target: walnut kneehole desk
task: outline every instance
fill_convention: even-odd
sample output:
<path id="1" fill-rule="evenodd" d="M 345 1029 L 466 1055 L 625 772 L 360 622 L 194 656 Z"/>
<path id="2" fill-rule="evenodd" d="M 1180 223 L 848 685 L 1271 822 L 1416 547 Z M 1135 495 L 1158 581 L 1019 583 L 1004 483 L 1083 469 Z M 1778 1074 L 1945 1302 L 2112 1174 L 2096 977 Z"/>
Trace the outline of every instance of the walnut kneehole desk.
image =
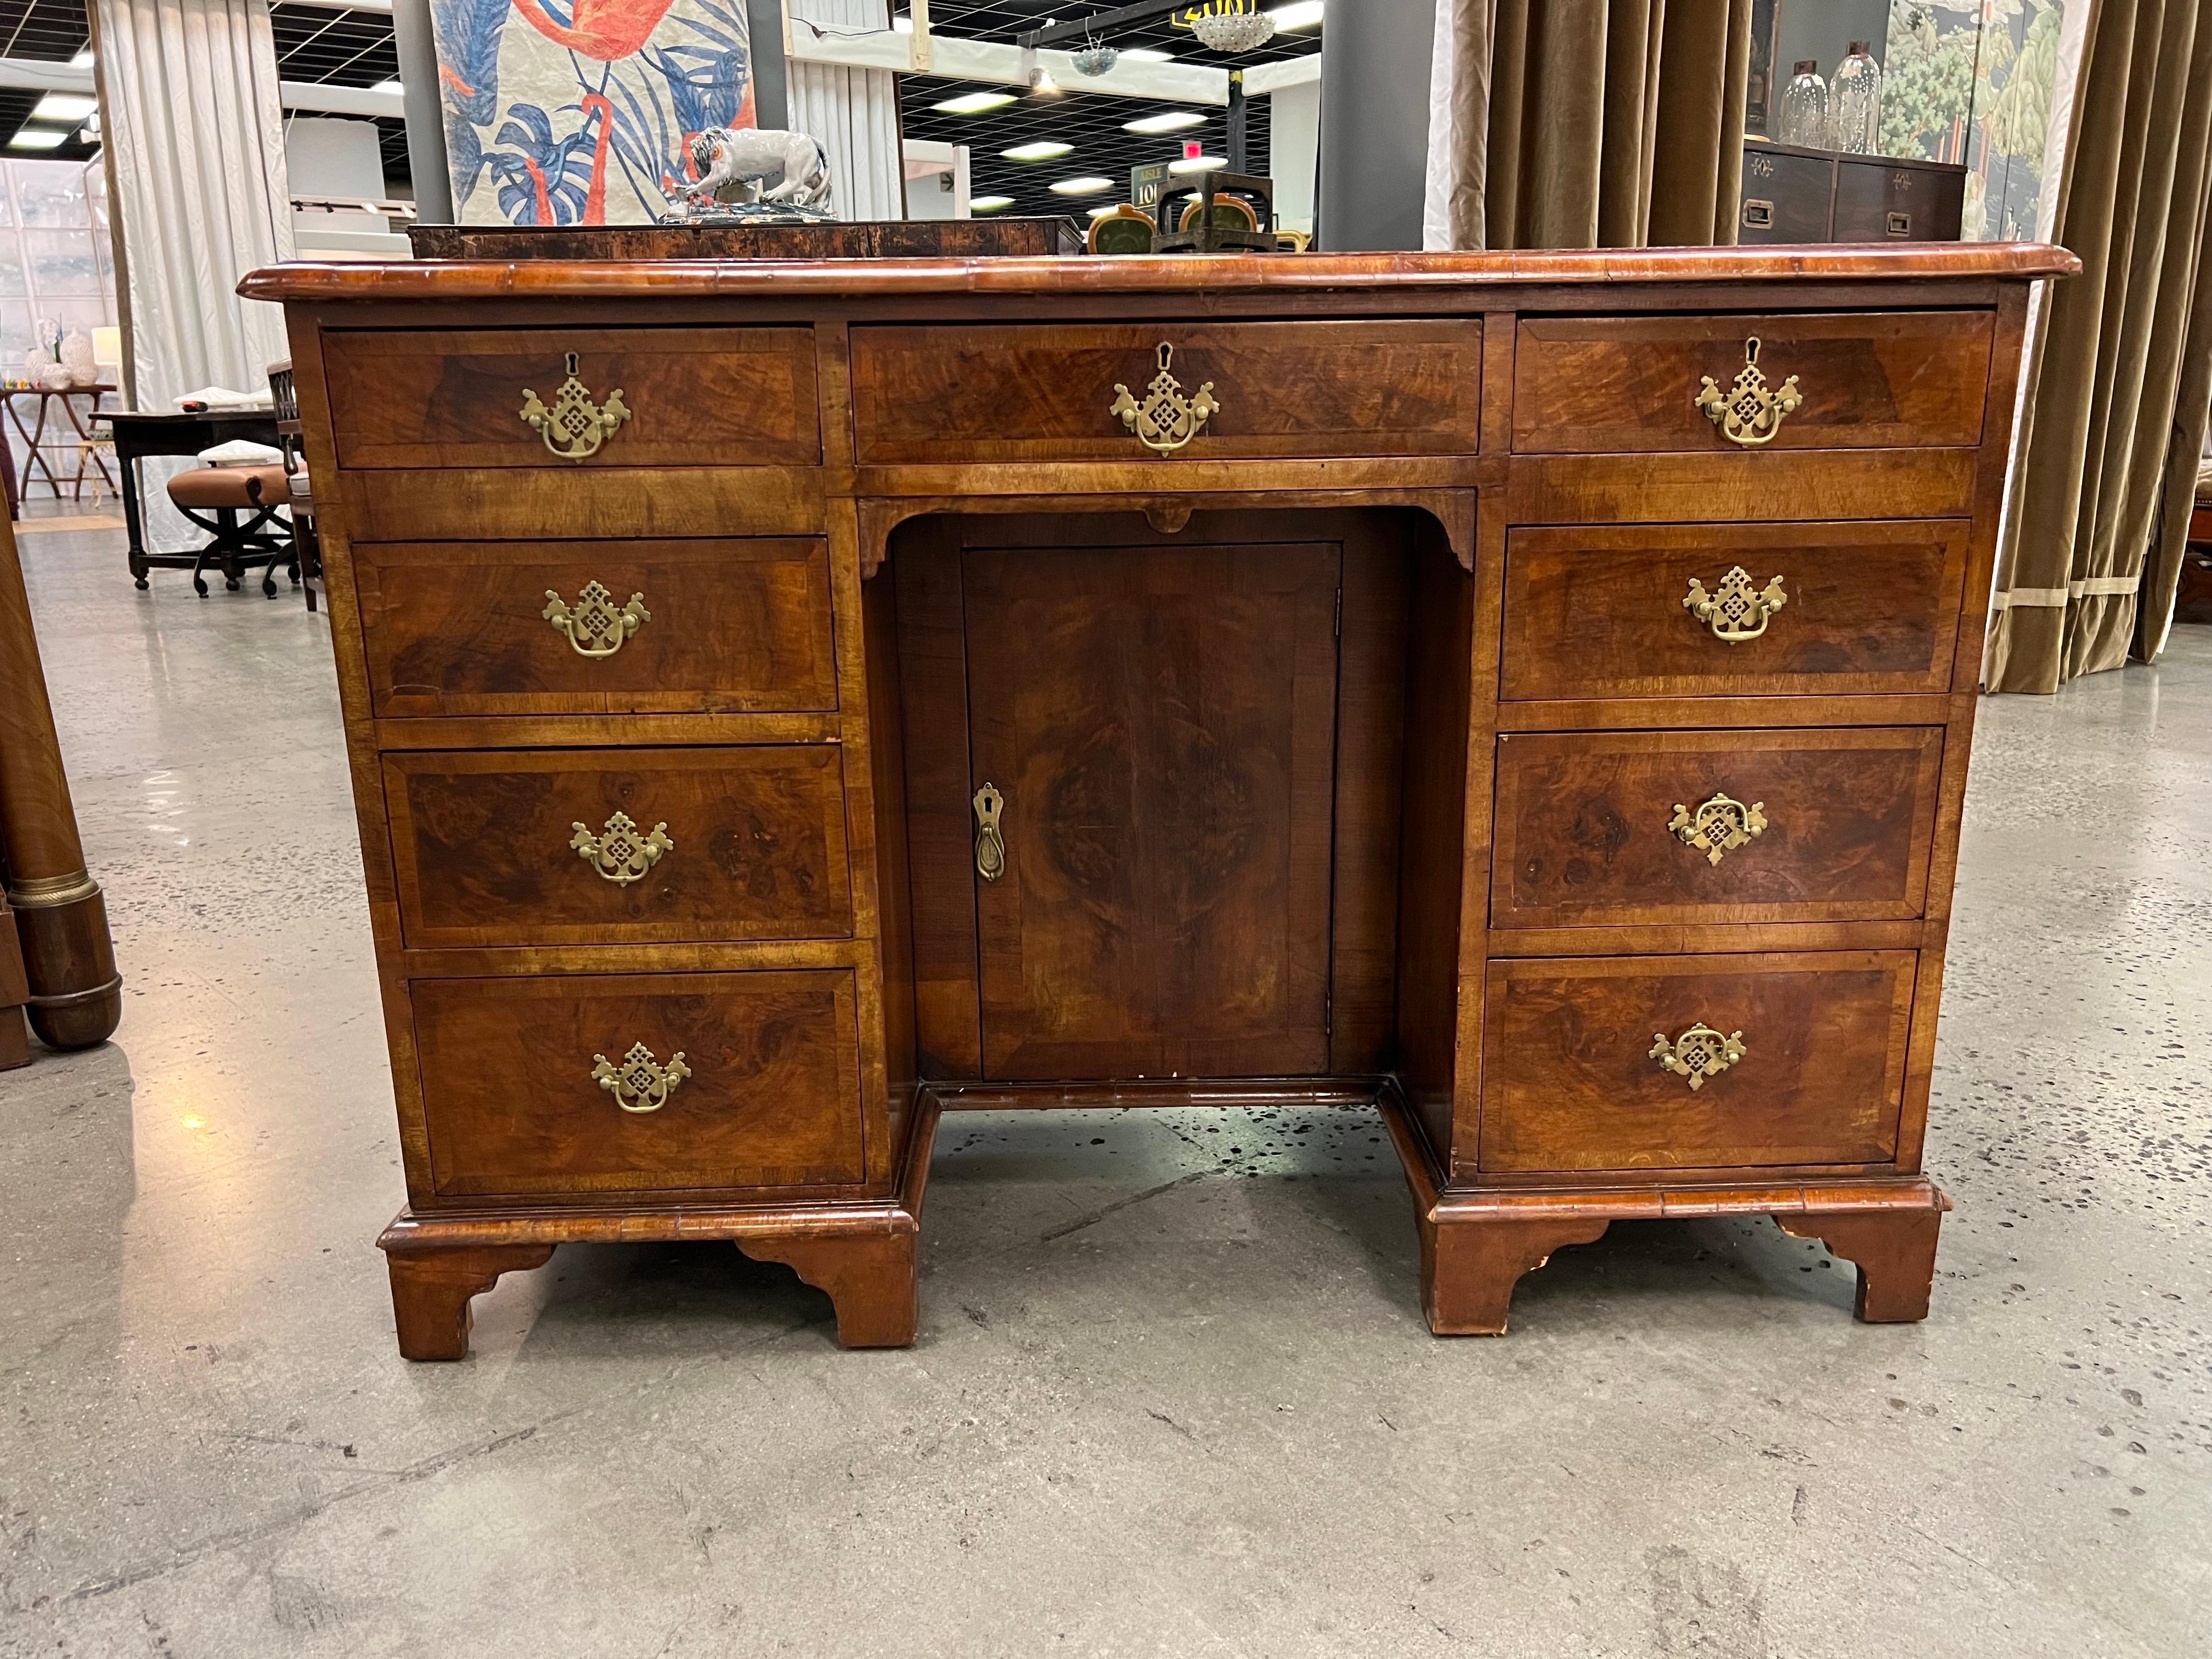
<path id="1" fill-rule="evenodd" d="M 1990 246 L 1413 256 L 291 265 L 255 274 L 242 291 L 286 303 L 317 501 L 404 1151 L 409 1203 L 383 1237 L 404 1354 L 464 1354 L 471 1297 L 570 1240 L 727 1238 L 827 1291 L 848 1346 L 912 1341 L 921 1193 L 939 1111 L 982 1103 L 1374 1102 L 1412 1186 L 1425 1310 L 1437 1333 L 1502 1333 L 1518 1277 L 1624 1218 L 1761 1212 L 1857 1264 L 1861 1318 L 1923 1317 L 1945 1199 L 1921 1166 L 1944 951 L 1990 570 L 2029 284 L 2076 268 L 2060 249 Z"/>

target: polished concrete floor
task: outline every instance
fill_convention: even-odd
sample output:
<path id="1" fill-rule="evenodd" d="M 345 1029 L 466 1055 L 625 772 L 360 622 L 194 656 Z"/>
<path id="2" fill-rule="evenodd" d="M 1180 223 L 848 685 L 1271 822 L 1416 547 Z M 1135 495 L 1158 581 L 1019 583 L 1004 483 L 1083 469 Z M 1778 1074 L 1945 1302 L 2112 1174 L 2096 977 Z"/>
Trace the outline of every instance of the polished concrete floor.
<path id="1" fill-rule="evenodd" d="M 2203 1656 L 2212 1634 L 2212 629 L 2184 630 L 2166 664 L 1984 708 L 1928 1157 L 1955 1195 L 1932 1319 L 1917 1328 L 1855 1325 L 1849 1271 L 1762 1221 L 1628 1224 L 1524 1281 L 1505 1340 L 1433 1340 L 1419 1319 L 1407 1195 L 1370 1115 L 959 1117 L 940 1138 L 924 1242 L 923 1339 L 906 1352 L 840 1352 L 823 1297 L 723 1246 L 570 1249 L 482 1300 L 471 1362 L 412 1367 L 396 1358 L 375 1234 L 403 1196 L 325 619 L 249 591 L 197 600 L 177 573 L 134 592 L 112 531 L 27 533 L 22 543 L 92 869 L 105 882 L 129 991 L 116 1042 L 0 1079 L 0 1653 L 198 1656 Z"/>

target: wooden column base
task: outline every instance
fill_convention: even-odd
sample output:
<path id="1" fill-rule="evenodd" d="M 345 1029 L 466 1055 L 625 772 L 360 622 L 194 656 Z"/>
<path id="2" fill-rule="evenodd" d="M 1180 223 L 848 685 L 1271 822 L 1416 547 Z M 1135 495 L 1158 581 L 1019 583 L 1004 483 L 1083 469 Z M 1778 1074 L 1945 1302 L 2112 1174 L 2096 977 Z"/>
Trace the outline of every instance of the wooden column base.
<path id="1" fill-rule="evenodd" d="M 467 1354 L 471 1303 L 504 1273 L 541 1267 L 558 1243 L 730 1240 L 751 1258 L 783 1263 L 833 1300 L 840 1345 L 847 1348 L 908 1346 L 918 1334 L 917 1259 L 919 1218 L 939 1111 L 933 1097 L 917 1102 L 900 1190 L 890 1199 L 745 1208 L 504 1213 L 400 1213 L 377 1240 L 387 1258 L 400 1352 L 408 1359 L 460 1359 Z"/>
<path id="2" fill-rule="evenodd" d="M 1504 1334 L 1514 1286 L 1562 1247 L 1596 1241 L 1616 1219 L 1767 1213 L 1790 1237 L 1817 1240 L 1858 1268 L 1856 1316 L 1867 1322 L 1911 1322 L 1928 1316 L 1941 1216 L 1953 1206 L 1948 1196 L 1923 1176 L 1865 1176 L 1817 1185 L 1443 1191 L 1425 1141 L 1402 1101 L 1387 1089 L 1379 1103 L 1414 1194 L 1420 1242 L 1422 1304 L 1435 1334 Z"/>

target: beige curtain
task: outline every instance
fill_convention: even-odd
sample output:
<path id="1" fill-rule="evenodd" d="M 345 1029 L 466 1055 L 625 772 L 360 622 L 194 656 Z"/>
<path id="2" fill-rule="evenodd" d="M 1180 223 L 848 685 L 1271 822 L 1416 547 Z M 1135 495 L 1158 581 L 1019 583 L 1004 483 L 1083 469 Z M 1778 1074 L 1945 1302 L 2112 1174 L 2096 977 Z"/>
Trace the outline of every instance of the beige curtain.
<path id="1" fill-rule="evenodd" d="M 2155 657 L 2166 641 L 2212 387 L 2212 283 L 2204 282 L 2212 149 L 2212 9 L 2201 0 L 2103 0 L 2089 15 L 2074 106 L 2075 127 L 2058 199 L 2056 239 L 2083 258 L 2082 276 L 2053 285 L 2036 343 L 2008 495 L 1984 678 L 1990 690 L 2052 692 L 2071 678 Z"/>
<path id="2" fill-rule="evenodd" d="M 1734 242 L 1749 50 L 1751 0 L 1439 0 L 1432 87 L 1427 240 L 1431 246 L 1468 248 L 1582 247 Z"/>

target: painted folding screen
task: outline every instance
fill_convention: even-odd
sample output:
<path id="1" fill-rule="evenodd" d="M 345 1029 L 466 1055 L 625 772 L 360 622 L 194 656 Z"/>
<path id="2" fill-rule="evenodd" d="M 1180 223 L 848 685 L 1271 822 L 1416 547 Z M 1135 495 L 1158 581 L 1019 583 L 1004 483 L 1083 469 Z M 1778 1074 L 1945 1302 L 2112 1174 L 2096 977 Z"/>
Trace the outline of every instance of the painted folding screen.
<path id="1" fill-rule="evenodd" d="M 456 217 L 463 223 L 577 224 L 652 222 L 662 210 L 666 192 L 694 176 L 688 140 L 704 128 L 756 125 L 750 47 L 744 0 L 431 0 Z"/>

